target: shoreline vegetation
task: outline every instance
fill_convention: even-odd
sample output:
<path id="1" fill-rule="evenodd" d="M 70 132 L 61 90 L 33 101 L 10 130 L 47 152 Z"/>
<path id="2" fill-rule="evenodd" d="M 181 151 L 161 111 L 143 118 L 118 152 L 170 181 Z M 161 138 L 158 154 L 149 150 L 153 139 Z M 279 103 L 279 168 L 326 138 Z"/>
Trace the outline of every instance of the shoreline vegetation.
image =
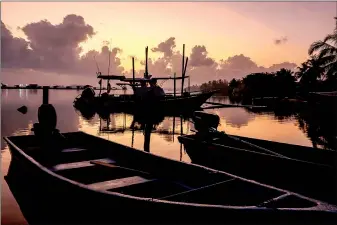
<path id="1" fill-rule="evenodd" d="M 190 90 L 198 90 L 202 91 L 219 90 L 219 94 L 227 95 L 233 98 L 248 99 L 257 97 L 298 98 L 304 98 L 308 97 L 309 92 L 328 92 L 337 91 L 337 17 L 335 17 L 336 23 L 336 27 L 332 33 L 327 35 L 323 40 L 316 41 L 312 43 L 308 50 L 309 59 L 296 68 L 296 71 L 292 71 L 284 68 L 272 73 L 253 73 L 248 75 L 241 79 L 233 79 L 229 82 L 225 80 L 215 80 L 204 83 L 199 86 L 192 86 Z"/>

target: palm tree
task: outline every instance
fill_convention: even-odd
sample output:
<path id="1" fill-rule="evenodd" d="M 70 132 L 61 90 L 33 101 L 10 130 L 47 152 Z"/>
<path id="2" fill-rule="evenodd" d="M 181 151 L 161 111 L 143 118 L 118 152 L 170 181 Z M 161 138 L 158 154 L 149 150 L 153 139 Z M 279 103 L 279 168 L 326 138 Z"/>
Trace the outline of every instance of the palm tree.
<path id="1" fill-rule="evenodd" d="M 276 93 L 277 93 L 279 97 L 284 97 L 288 96 L 288 97 L 294 94 L 295 94 L 295 86 L 296 88 L 295 78 L 292 71 L 287 69 L 282 68 L 282 69 L 276 72 L 275 75 L 275 85 Z"/>
<path id="2" fill-rule="evenodd" d="M 313 55 L 310 59 L 303 63 L 298 67 L 298 71 L 295 74 L 296 78 L 299 79 L 300 84 L 313 84 L 317 82 L 318 80 L 322 79 L 323 74 L 325 70 L 325 69 L 322 65 L 324 61 L 323 59 L 318 56 Z"/>
<path id="3" fill-rule="evenodd" d="M 308 51 L 309 55 L 314 55 L 317 53 L 318 58 L 320 59 L 322 64 L 322 68 L 324 68 L 325 78 L 328 80 L 336 80 L 337 78 L 337 17 L 335 17 L 336 23 L 336 27 L 333 32 L 333 33 L 326 36 L 323 41 L 317 41 L 313 43 L 310 47 Z"/>
<path id="4" fill-rule="evenodd" d="M 295 77 L 298 79 L 301 86 L 301 90 L 305 92 L 312 91 L 317 91 L 318 83 L 322 80 L 325 69 L 325 68 L 321 66 L 325 63 L 322 63 L 323 59 L 318 56 L 314 55 L 310 59 L 303 63 L 298 67 L 298 71 L 295 73 Z"/>

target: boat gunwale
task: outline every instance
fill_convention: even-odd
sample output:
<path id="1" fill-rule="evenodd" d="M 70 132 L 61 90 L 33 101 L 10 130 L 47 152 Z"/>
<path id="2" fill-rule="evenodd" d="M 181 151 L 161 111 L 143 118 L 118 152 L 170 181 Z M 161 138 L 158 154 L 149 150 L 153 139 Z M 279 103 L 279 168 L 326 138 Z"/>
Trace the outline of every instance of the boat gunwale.
<path id="1" fill-rule="evenodd" d="M 205 141 L 201 141 L 194 137 L 193 133 L 192 135 L 183 135 L 178 137 L 178 140 L 183 139 L 191 141 L 196 141 L 200 143 L 204 144 L 221 148 L 227 148 L 233 150 L 241 151 L 244 152 L 248 152 L 254 154 L 262 155 L 274 158 L 282 159 L 296 162 L 301 163 L 306 163 L 304 164 L 319 166 L 327 168 L 334 169 L 335 167 L 330 165 L 318 163 L 302 160 L 297 159 L 289 157 L 285 157 L 274 155 L 270 153 L 261 152 L 253 151 L 249 149 L 235 147 L 223 144 L 213 143 L 209 143 Z M 285 144 L 287 143 L 283 143 L 281 144 Z M 302 146 L 305 147 L 307 146 Z"/>
<path id="2" fill-rule="evenodd" d="M 163 102 L 180 100 L 184 100 L 188 99 L 188 100 L 196 98 L 201 96 L 205 96 L 210 95 L 209 99 L 215 92 L 216 94 L 216 91 L 211 91 L 209 92 L 204 92 L 200 93 L 192 94 L 189 96 L 182 96 L 180 95 L 175 97 L 172 95 L 165 95 L 165 99 L 158 100 L 160 101 L 158 102 Z M 125 94 L 127 95 L 122 94 L 117 96 L 113 95 L 109 95 L 107 99 L 108 100 L 123 98 L 120 96 L 126 96 L 130 97 L 135 95 L 133 94 Z M 121 100 L 117 102 L 131 102 L 135 103 L 134 99 L 126 99 L 128 100 L 119 99 Z M 99 96 L 95 96 L 95 99 L 100 99 L 103 97 Z M 167 98 L 168 97 L 170 98 Z"/>
<path id="3" fill-rule="evenodd" d="M 86 185 L 76 181 L 67 178 L 57 174 L 49 169 L 38 162 L 32 157 L 31 157 L 9 139 L 12 137 L 21 137 L 19 136 L 7 136 L 3 139 L 9 144 L 9 147 L 13 147 L 14 149 L 31 163 L 47 174 L 57 178 L 62 181 L 66 182 L 83 189 L 97 193 L 101 194 L 105 194 L 134 200 L 167 204 L 174 205 L 183 205 L 191 207 L 201 207 L 210 208 L 225 209 L 229 209 L 257 211 L 266 211 L 273 212 L 277 211 L 288 212 L 303 211 L 308 212 L 315 211 L 324 213 L 328 213 L 337 214 L 337 206 L 318 200 L 314 199 L 286 190 L 281 189 L 252 180 L 241 177 L 222 171 L 217 170 L 203 166 L 191 163 L 184 162 L 173 159 L 169 159 L 158 155 L 154 155 L 150 153 L 142 151 L 139 151 L 139 153 L 144 154 L 151 155 L 151 157 L 159 158 L 163 159 L 167 161 L 174 161 L 178 163 L 191 166 L 200 168 L 211 172 L 223 174 L 229 176 L 233 178 L 237 178 L 242 181 L 278 191 L 282 193 L 289 193 L 289 194 L 312 202 L 316 204 L 315 206 L 303 208 L 279 208 L 261 207 L 256 205 L 252 206 L 239 206 L 219 205 L 207 204 L 195 203 L 179 202 L 175 201 L 163 200 L 152 198 L 139 197 L 131 195 L 128 195 L 116 192 L 103 190 L 95 190 L 90 188 Z M 77 134 L 81 133 L 101 140 L 122 147 L 126 148 L 131 150 L 130 147 L 114 142 L 106 140 L 106 139 L 89 134 L 82 131 L 76 132 L 66 132 L 69 134 Z M 35 135 L 20 135 L 27 137 Z"/>

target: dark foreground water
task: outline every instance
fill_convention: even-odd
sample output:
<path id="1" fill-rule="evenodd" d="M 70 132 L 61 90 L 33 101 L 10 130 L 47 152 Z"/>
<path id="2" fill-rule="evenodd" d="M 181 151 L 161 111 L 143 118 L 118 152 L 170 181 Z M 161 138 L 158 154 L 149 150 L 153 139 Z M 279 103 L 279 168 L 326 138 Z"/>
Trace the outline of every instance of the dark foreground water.
<path id="1" fill-rule="evenodd" d="M 254 112 L 241 108 L 225 108 L 208 110 L 219 115 L 221 119 L 219 130 L 223 130 L 230 134 L 308 146 L 316 146 L 320 148 L 331 148 L 336 139 L 335 131 L 336 123 L 335 115 L 330 115 L 328 111 L 323 115 L 312 111 L 294 112 L 290 110 L 278 112 Z M 1 167 L 2 174 L 1 203 L 1 224 L 27 224 L 16 202 L 4 180 L 11 158 L 7 145 L 3 140 L 3 136 L 20 135 L 26 135 L 31 133 L 31 128 L 37 120 L 37 111 L 42 102 L 42 90 L 1 90 Z M 142 131 L 132 131 L 130 127 L 134 116 L 122 113 L 110 115 L 109 121 L 103 120 L 97 115 L 90 119 L 84 118 L 81 113 L 75 110 L 72 105 L 74 98 L 81 92 L 74 90 L 50 90 L 50 101 L 56 109 L 58 118 L 57 128 L 63 132 L 82 131 L 108 139 L 144 151 L 144 135 Z M 166 117 L 162 122 L 158 124 L 152 132 L 150 143 L 145 149 L 152 153 L 177 160 L 190 162 L 190 159 L 183 149 L 177 139 L 178 135 L 191 133 L 192 124 L 179 118 Z M 214 97 L 212 101 L 224 103 L 229 103 L 228 97 Z M 26 114 L 21 114 L 16 109 L 25 104 L 29 108 Z M 111 132 L 101 131 L 108 128 Z"/>

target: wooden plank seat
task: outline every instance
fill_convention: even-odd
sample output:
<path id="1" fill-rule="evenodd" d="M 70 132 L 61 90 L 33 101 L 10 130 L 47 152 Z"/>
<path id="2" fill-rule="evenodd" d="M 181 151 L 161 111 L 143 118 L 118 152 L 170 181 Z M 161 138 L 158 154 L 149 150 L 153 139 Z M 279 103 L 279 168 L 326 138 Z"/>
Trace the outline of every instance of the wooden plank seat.
<path id="1" fill-rule="evenodd" d="M 89 149 L 79 148 L 66 148 L 61 150 L 62 153 L 72 152 L 85 151 Z"/>
<path id="2" fill-rule="evenodd" d="M 54 166 L 51 168 L 49 169 L 55 172 L 58 171 L 66 170 L 70 169 L 81 168 L 86 167 L 93 166 L 95 165 L 90 162 L 93 160 L 89 160 L 85 161 L 75 162 L 68 163 L 58 164 Z M 94 161 L 100 162 L 111 163 L 115 163 L 115 161 L 109 158 L 105 158 L 101 159 L 97 159 Z"/>
<path id="3" fill-rule="evenodd" d="M 150 173 L 142 171 L 130 168 L 120 166 L 116 165 L 114 165 L 111 163 L 107 161 L 97 160 L 91 160 L 90 163 L 94 165 L 105 167 L 114 168 L 118 168 L 126 170 L 148 175 Z"/>
<path id="4" fill-rule="evenodd" d="M 147 179 L 143 177 L 137 176 L 131 176 L 133 177 L 129 177 L 111 180 L 95 183 L 89 184 L 88 187 L 95 190 L 108 190 L 120 188 L 133 185 L 144 183 L 156 180 L 157 179 Z"/>

